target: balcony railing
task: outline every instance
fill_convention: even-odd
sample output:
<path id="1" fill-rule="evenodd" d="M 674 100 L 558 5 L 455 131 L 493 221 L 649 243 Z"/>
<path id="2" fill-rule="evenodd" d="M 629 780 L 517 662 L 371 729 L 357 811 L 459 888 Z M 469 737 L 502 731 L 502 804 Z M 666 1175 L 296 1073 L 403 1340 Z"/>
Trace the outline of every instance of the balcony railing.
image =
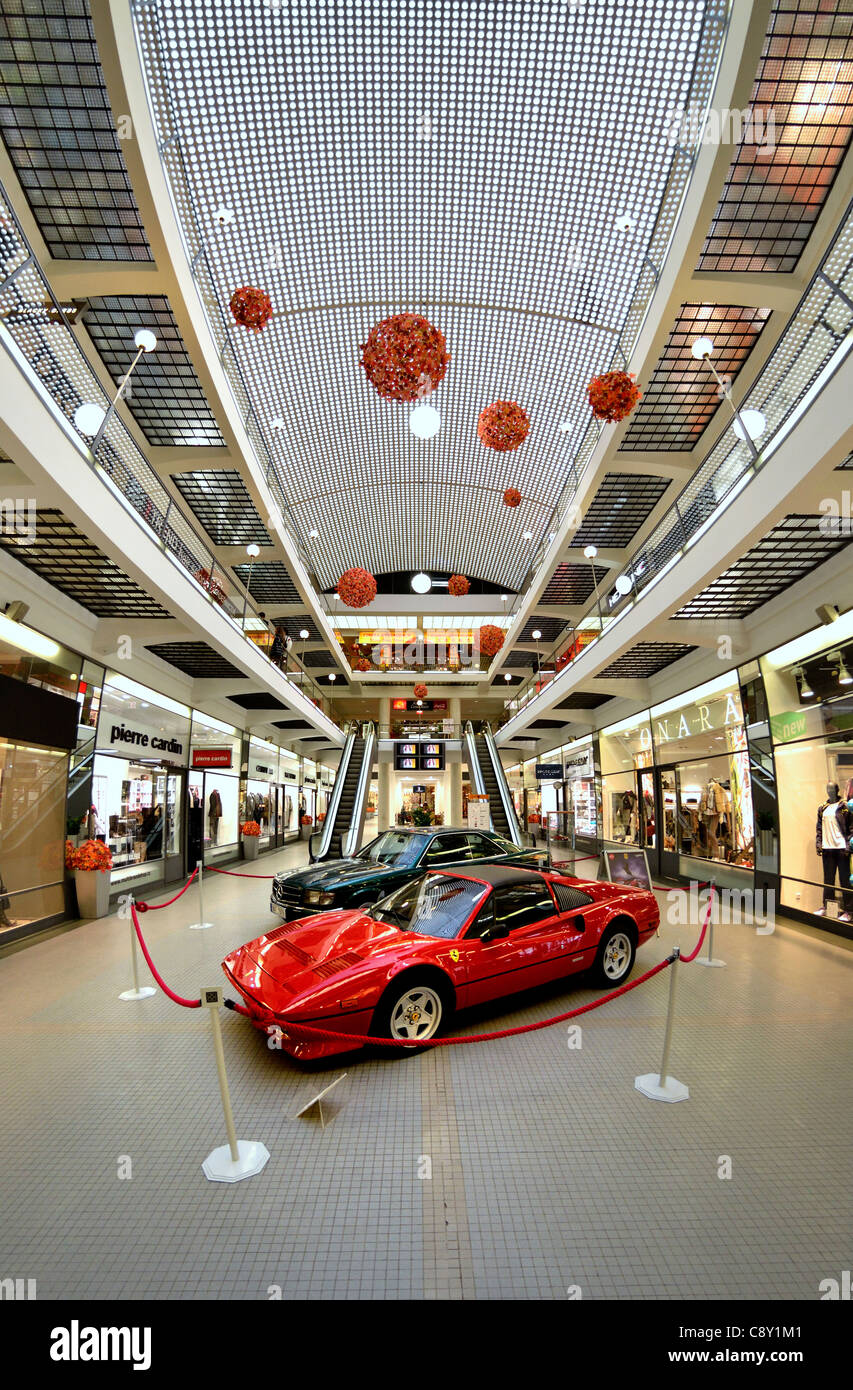
<path id="1" fill-rule="evenodd" d="M 225 569 L 194 525 L 174 501 L 118 413 L 109 409 L 111 401 L 86 357 L 22 229 L 5 189 L 0 183 L 0 339 L 10 356 L 28 373 L 30 381 L 101 484 L 117 496 L 135 521 L 156 539 L 167 554 L 230 621 L 236 637 L 267 649 L 272 645 L 275 626 L 259 613 L 248 590 Z M 280 668 L 282 679 L 308 697 L 335 725 L 341 723 L 328 697 L 328 689 L 320 686 L 291 654 Z M 91 442 L 73 423 L 78 406 L 88 401 L 108 412 L 102 431 Z"/>
<path id="2" fill-rule="evenodd" d="M 853 206 L 851 202 L 821 263 L 779 341 L 739 408 L 761 411 L 768 424 L 756 447 L 738 439 L 729 421 L 696 472 L 647 540 L 627 559 L 621 572 L 631 584 L 624 597 L 614 591 L 591 604 L 582 618 L 564 631 L 558 642 L 544 652 L 538 671 L 515 692 L 505 707 L 502 725 L 507 723 L 582 655 L 583 650 L 629 611 L 638 598 L 669 570 L 716 520 L 745 485 L 760 471 L 800 420 L 853 348 Z"/>

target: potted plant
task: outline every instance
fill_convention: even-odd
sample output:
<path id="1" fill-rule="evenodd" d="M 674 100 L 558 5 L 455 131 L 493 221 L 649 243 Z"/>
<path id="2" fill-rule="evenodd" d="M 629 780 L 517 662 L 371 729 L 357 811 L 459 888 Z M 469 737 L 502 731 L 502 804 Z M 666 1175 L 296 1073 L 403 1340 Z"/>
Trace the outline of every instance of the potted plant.
<path id="1" fill-rule="evenodd" d="M 418 807 L 411 812 L 411 821 L 414 826 L 423 827 L 432 824 L 432 816 L 426 808 Z"/>
<path id="2" fill-rule="evenodd" d="M 259 847 L 259 840 L 261 829 L 258 822 L 251 820 L 242 824 L 241 829 L 244 859 L 253 860 L 257 858 Z"/>
<path id="3" fill-rule="evenodd" d="M 88 840 L 76 849 L 66 841 L 66 865 L 74 874 L 79 912 L 82 918 L 94 919 L 106 916 L 109 910 L 112 858 L 109 848 L 100 840 Z"/>

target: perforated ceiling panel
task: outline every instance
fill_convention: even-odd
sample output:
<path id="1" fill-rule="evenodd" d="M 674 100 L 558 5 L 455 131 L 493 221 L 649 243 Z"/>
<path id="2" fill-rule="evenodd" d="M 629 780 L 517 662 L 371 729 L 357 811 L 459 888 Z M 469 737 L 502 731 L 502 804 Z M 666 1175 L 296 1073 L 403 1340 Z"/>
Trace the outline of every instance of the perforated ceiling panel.
<path id="1" fill-rule="evenodd" d="M 254 505 L 239 471 L 230 469 L 213 469 L 172 475 L 173 482 L 213 541 L 217 545 L 245 545 L 253 543 L 259 546 L 271 546 L 272 542 L 264 524 Z"/>
<path id="2" fill-rule="evenodd" d="M 252 597 L 260 603 L 268 604 L 281 603 L 298 603 L 303 601 L 298 592 L 285 565 L 279 561 L 255 563 L 252 567 L 250 590 Z M 233 567 L 233 571 L 241 583 L 245 585 L 249 579 L 249 562 Z"/>
<path id="3" fill-rule="evenodd" d="M 207 644 L 203 642 L 181 642 L 149 645 L 147 650 L 193 678 L 245 678 L 245 674 Z"/>
<path id="4" fill-rule="evenodd" d="M 59 511 L 54 509 L 37 509 L 31 534 L 23 525 L 19 532 L 6 525 L 0 528 L 0 546 L 49 583 L 99 617 L 168 618 L 172 616 L 105 555 Z"/>
<path id="5" fill-rule="evenodd" d="M 3 0 L 0 16 L 0 132 L 51 255 L 57 258 L 149 261 L 151 256 L 125 167 L 118 130 L 109 105 L 87 0 Z"/>
<path id="6" fill-rule="evenodd" d="M 677 643 L 647 642 L 638 644 L 600 673 L 602 678 L 647 678 L 691 652 L 695 650 L 694 646 Z"/>
<path id="7" fill-rule="evenodd" d="M 726 184 L 698 264 L 699 270 L 792 272 L 808 238 L 850 142 L 853 119 L 853 10 L 850 0 L 776 0 L 751 100 L 755 116 L 746 126 L 728 174 Z"/>
<path id="8" fill-rule="evenodd" d="M 217 302 L 224 315 L 233 290 L 248 283 L 269 291 L 275 316 L 259 334 L 233 327 L 231 338 L 301 534 L 320 530 L 315 563 L 324 588 L 354 564 L 376 573 L 432 567 L 518 588 L 531 554 L 525 531 L 541 537 L 590 413 L 584 389 L 593 374 L 611 365 L 616 337 L 629 312 L 675 151 L 666 114 L 689 97 L 691 79 L 708 80 L 722 31 L 717 0 L 682 0 L 662 6 L 614 0 L 579 3 L 458 4 L 458 0 L 354 0 L 350 5 L 294 0 L 240 7 L 237 32 L 231 10 L 209 0 L 165 0 L 133 6 L 161 135 L 179 135 L 163 152 L 191 246 L 203 235 Z M 407 406 L 380 398 L 363 374 L 359 349 L 373 323 L 404 310 L 425 314 L 446 334 L 450 367 L 432 400 L 443 422 L 433 441 L 418 441 L 409 433 Z M 475 429 L 481 408 L 499 398 L 521 402 L 533 425 L 520 450 L 501 454 L 481 446 Z M 511 484 L 523 493 L 519 509 L 504 508 L 501 493 Z M 232 224 L 218 228 L 214 214 L 222 204 L 235 210 Z M 626 212 L 637 222 L 628 236 L 615 223 Z M 709 8 L 716 23 L 701 32 Z"/>
<path id="9" fill-rule="evenodd" d="M 583 522 L 572 538 L 572 548 L 580 548 L 592 543 L 602 548 L 620 548 L 628 545 L 670 485 L 670 480 L 654 475 L 640 475 L 607 473 L 584 513 Z"/>
<path id="10" fill-rule="evenodd" d="M 128 406 L 151 444 L 170 446 L 223 445 L 223 440 L 192 366 L 166 298 L 161 296 L 111 296 L 90 299 L 83 320 L 92 340 L 116 384 L 123 378 L 135 355 L 134 334 L 138 328 L 151 329 L 157 337 L 156 349 L 140 358 L 125 394 Z"/>
<path id="11" fill-rule="evenodd" d="M 520 633 L 514 635 L 514 641 L 531 642 L 538 640 L 532 635 L 538 631 L 541 635 L 539 644 L 554 642 L 566 626 L 566 621 L 557 618 L 535 615 L 528 619 Z"/>
<path id="12" fill-rule="evenodd" d="M 691 450 L 722 403 L 716 380 L 706 362 L 692 357 L 691 344 L 701 336 L 709 336 L 714 344 L 713 365 L 721 377 L 733 377 L 744 363 L 771 311 L 764 309 L 693 303 L 682 305 L 679 316 L 622 442 L 621 451 L 652 450 Z"/>
<path id="13" fill-rule="evenodd" d="M 740 559 L 674 615 L 676 619 L 717 618 L 741 618 L 751 613 L 811 572 L 851 542 L 844 518 L 791 515 L 776 526 Z"/>
<path id="14" fill-rule="evenodd" d="M 563 563 L 557 566 L 546 588 L 541 595 L 540 603 L 544 605 L 578 605 L 586 602 L 594 593 L 593 566 L 587 561 L 583 563 Z M 600 587 L 606 581 L 609 571 L 603 567 L 595 566 L 595 579 Z"/>

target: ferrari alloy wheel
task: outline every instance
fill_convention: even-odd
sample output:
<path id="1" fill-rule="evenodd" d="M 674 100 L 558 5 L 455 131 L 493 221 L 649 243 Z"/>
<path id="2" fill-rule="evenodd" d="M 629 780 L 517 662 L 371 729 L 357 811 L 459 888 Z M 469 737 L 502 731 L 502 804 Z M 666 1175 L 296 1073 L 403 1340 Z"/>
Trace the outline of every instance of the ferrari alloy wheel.
<path id="1" fill-rule="evenodd" d="M 443 1011 L 441 998 L 434 989 L 424 986 L 413 986 L 406 990 L 391 1009 L 390 1030 L 392 1038 L 420 1041 L 430 1038 L 436 1033 L 440 1025 Z"/>
<path id="2" fill-rule="evenodd" d="M 635 949 L 632 937 L 626 929 L 616 926 L 608 929 L 603 936 L 596 959 L 594 972 L 599 983 L 611 986 L 620 984 L 629 975 L 634 963 Z"/>

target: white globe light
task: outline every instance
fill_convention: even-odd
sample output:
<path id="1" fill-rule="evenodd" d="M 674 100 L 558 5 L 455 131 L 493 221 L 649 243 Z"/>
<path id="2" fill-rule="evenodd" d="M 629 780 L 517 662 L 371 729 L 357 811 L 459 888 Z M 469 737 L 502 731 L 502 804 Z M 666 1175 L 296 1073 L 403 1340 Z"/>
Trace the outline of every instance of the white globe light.
<path id="1" fill-rule="evenodd" d="M 260 548 L 255 543 L 247 545 L 246 550 L 247 555 L 255 559 L 260 553 Z"/>
<path id="2" fill-rule="evenodd" d="M 508 672 L 504 674 L 504 680 L 507 682 L 511 682 L 512 678 L 512 674 Z"/>
<path id="3" fill-rule="evenodd" d="M 542 636 L 541 630 L 536 629 L 531 634 L 534 641 L 539 641 Z"/>
<path id="4" fill-rule="evenodd" d="M 334 683 L 337 677 L 335 673 L 330 673 L 328 679 L 330 683 Z"/>
<path id="5" fill-rule="evenodd" d="M 409 423 L 412 434 L 421 439 L 429 439 L 436 435 L 440 427 L 440 415 L 434 407 L 422 403 L 414 408 L 409 417 Z"/>
<path id="6" fill-rule="evenodd" d="M 701 359 L 712 355 L 714 347 L 713 340 L 706 336 L 696 338 L 691 347 L 691 353 L 694 358 Z"/>
<path id="7" fill-rule="evenodd" d="M 232 209 L 221 204 L 214 212 L 214 217 L 218 224 L 225 226 L 229 225 L 234 220 L 234 213 Z"/>
<path id="8" fill-rule="evenodd" d="M 423 572 L 419 572 L 412 577 L 411 582 L 411 589 L 415 592 L 421 594 L 426 594 L 431 590 L 432 582 L 429 576 Z"/>
<path id="9" fill-rule="evenodd" d="M 592 560 L 597 556 L 598 552 L 596 545 L 589 544 L 584 551 L 584 556 L 588 559 Z"/>
<path id="10" fill-rule="evenodd" d="M 155 350 L 157 343 L 156 335 L 150 330 L 146 329 L 138 329 L 134 336 L 134 341 L 137 348 L 142 349 L 145 353 L 149 353 Z"/>
<path id="11" fill-rule="evenodd" d="M 97 434 L 105 418 L 106 412 L 101 406 L 90 402 L 85 402 L 76 408 L 73 419 L 75 426 L 81 434 L 92 437 Z"/>
<path id="12" fill-rule="evenodd" d="M 299 631 L 299 636 L 301 640 L 308 640 L 310 633 L 304 628 Z"/>
<path id="13" fill-rule="evenodd" d="M 760 438 L 767 428 L 767 421 L 762 412 L 751 409 L 746 409 L 739 412 L 739 418 L 734 419 L 733 428 L 737 437 L 744 441 L 747 436 L 754 441 Z"/>
<path id="14" fill-rule="evenodd" d="M 624 596 L 631 592 L 632 584 L 630 578 L 624 575 L 620 575 L 615 582 L 615 587 L 618 593 Z"/>
<path id="15" fill-rule="evenodd" d="M 423 703 L 422 699 L 418 699 L 416 703 L 418 707 L 421 707 Z"/>

